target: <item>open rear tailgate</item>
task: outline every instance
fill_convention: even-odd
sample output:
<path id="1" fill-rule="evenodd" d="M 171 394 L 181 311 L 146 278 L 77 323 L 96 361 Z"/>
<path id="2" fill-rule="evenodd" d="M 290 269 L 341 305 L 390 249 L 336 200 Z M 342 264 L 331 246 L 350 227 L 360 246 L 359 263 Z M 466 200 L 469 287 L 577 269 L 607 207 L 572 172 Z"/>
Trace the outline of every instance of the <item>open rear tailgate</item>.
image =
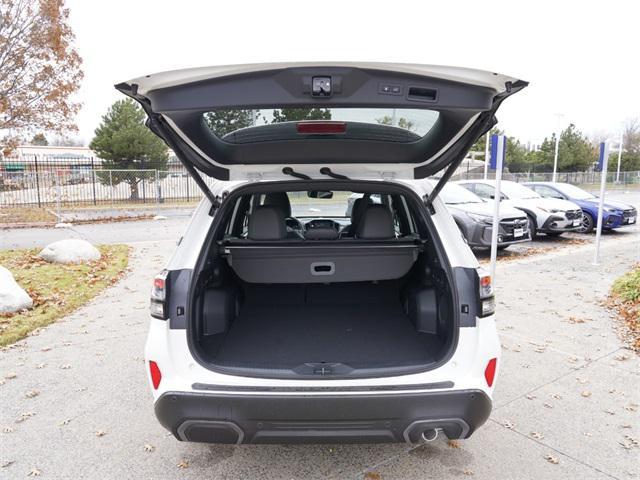
<path id="1" fill-rule="evenodd" d="M 324 167 L 353 178 L 383 179 L 396 178 L 425 178 L 461 160 L 475 140 L 495 124 L 495 112 L 503 100 L 526 86 L 526 82 L 502 75 L 470 69 L 404 64 L 358 63 L 293 63 L 226 66 L 194 69 L 150 75 L 119 84 L 115 88 L 140 102 L 149 117 L 148 126 L 166 141 L 185 165 L 221 180 L 263 179 L 270 180 L 289 178 L 282 170 L 286 167 L 312 178 L 326 178 L 319 170 Z"/>

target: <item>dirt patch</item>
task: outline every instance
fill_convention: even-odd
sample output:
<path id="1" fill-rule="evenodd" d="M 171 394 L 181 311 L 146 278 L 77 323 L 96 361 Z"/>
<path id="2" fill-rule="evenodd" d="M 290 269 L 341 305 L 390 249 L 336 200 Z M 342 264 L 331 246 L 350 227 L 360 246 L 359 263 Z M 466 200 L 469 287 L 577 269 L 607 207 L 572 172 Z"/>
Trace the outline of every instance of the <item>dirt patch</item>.
<path id="1" fill-rule="evenodd" d="M 0 225 L 7 224 L 34 223 L 55 223 L 57 217 L 45 209 L 26 207 L 3 207 L 0 213 Z"/>
<path id="2" fill-rule="evenodd" d="M 514 250 L 505 250 L 498 252 L 497 261 L 500 262 L 506 262 L 513 261 L 544 254 L 554 251 L 560 250 L 568 246 L 577 245 L 582 245 L 590 242 L 592 240 L 588 239 L 569 237 L 565 238 L 553 238 L 554 244 L 546 246 L 527 247 L 526 249 Z M 490 263 L 490 253 L 483 252 L 482 256 L 476 254 L 478 260 L 482 265 L 486 265 Z"/>

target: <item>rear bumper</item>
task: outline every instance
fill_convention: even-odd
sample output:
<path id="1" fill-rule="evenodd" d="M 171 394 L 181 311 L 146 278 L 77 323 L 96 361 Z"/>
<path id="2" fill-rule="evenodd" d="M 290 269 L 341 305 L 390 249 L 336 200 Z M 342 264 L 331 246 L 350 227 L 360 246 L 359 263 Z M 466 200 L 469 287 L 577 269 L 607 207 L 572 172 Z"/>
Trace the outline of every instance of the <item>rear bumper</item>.
<path id="1" fill-rule="evenodd" d="M 155 405 L 155 413 L 161 424 L 179 440 L 212 443 L 343 443 L 418 442 L 423 431 L 433 429 L 442 429 L 448 438 L 467 438 L 490 417 L 491 399 L 482 390 L 461 390 L 459 391 L 348 395 L 254 395 L 207 393 L 168 392 L 159 397 Z"/>

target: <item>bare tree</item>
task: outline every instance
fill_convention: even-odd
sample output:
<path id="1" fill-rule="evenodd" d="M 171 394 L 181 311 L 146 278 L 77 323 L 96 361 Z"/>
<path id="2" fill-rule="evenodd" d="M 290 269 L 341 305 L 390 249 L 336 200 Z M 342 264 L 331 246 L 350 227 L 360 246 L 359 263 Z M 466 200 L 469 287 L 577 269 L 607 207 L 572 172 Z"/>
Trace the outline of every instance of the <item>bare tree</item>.
<path id="1" fill-rule="evenodd" d="M 71 100 L 70 96 L 79 89 L 83 74 L 81 68 L 82 61 L 73 44 L 74 36 L 68 23 L 69 11 L 64 5 L 64 0 L 0 0 L 0 130 L 5 136 L 1 141 L 7 154 L 14 147 L 24 133 L 36 129 L 61 134 L 78 129 L 72 122 L 81 105 Z"/>
<path id="2" fill-rule="evenodd" d="M 624 128 L 623 133 L 623 142 L 625 151 L 635 155 L 640 155 L 640 118 L 634 118 L 626 120 Z"/>

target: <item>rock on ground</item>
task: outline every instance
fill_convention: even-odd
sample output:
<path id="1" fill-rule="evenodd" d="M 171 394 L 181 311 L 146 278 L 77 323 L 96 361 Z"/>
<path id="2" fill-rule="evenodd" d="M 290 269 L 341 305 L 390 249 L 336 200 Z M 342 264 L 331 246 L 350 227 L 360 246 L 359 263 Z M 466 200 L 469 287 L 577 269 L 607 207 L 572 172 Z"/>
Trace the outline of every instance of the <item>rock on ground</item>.
<path id="1" fill-rule="evenodd" d="M 0 266 L 0 313 L 12 313 L 30 308 L 34 305 L 32 300 L 25 290 L 20 287 L 9 270 L 4 267 Z"/>
<path id="2" fill-rule="evenodd" d="M 87 241 L 79 239 L 66 239 L 51 243 L 44 248 L 38 255 L 47 261 L 54 263 L 83 263 L 100 259 L 101 255 L 97 248 Z"/>

